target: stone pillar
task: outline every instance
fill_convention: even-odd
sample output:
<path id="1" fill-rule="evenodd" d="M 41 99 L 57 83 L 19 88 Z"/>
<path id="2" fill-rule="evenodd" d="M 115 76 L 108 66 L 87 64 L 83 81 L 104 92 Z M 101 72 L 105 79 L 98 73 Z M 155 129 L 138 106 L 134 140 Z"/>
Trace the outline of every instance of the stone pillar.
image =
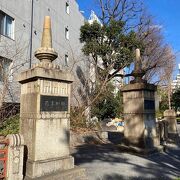
<path id="1" fill-rule="evenodd" d="M 156 146 L 159 145 L 159 138 L 156 131 L 155 112 L 155 97 L 154 95 L 157 87 L 151 84 L 143 83 L 132 83 L 134 84 L 129 84 L 123 87 L 122 89 L 123 95 L 124 119 L 125 123 L 124 130 L 125 144 L 130 145 L 145 149 L 151 149 Z"/>
<path id="2" fill-rule="evenodd" d="M 165 119 L 168 123 L 168 134 L 177 134 L 177 127 L 176 114 L 174 110 L 168 110 L 164 111 L 164 121 Z"/>
<path id="3" fill-rule="evenodd" d="M 54 179 L 54 173 L 60 172 L 61 175 L 56 179 L 62 179 L 59 177 L 63 177 L 62 172 L 66 170 L 74 170 L 74 158 L 70 156 L 69 143 L 70 119 L 70 102 L 71 84 L 73 81 L 73 76 L 67 72 L 63 72 L 58 65 L 52 64 L 52 61 L 57 58 L 58 55 L 52 47 L 51 30 L 51 26 L 50 17 L 46 16 L 44 26 L 41 47 L 35 52 L 35 56 L 40 60 L 40 63 L 36 64 L 30 69 L 22 73 L 19 77 L 19 81 L 21 84 L 21 101 L 20 116 L 21 120 L 20 125 L 20 132 L 23 134 L 25 143 L 27 156 L 26 169 L 26 179 L 34 179 L 42 177 L 43 180 L 46 180 L 46 175 L 50 179 Z M 77 174 L 72 176 L 75 178 Z M 71 174 L 71 172 L 67 171 Z"/>
<path id="4" fill-rule="evenodd" d="M 159 138 L 159 134 L 158 136 L 155 118 L 155 98 L 156 86 L 152 84 L 148 84 L 143 78 L 146 72 L 146 69 L 143 69 L 141 60 L 140 51 L 139 49 L 136 49 L 136 56 L 135 67 L 131 74 L 134 78 L 135 79 L 130 82 L 130 84 L 126 85 L 122 88 L 123 96 L 124 119 L 125 123 L 124 130 L 124 138 L 125 136 L 124 142 L 127 146 L 132 147 L 137 147 L 142 149 L 140 150 L 145 150 L 145 153 L 149 151 L 151 152 L 154 149 L 160 145 Z M 136 149 L 138 148 L 133 148 Z"/>
<path id="5" fill-rule="evenodd" d="M 8 154 L 7 171 L 7 180 L 23 180 L 23 169 L 24 151 L 24 142 L 23 137 L 19 134 L 11 134 L 6 137 L 9 143 L 8 150 Z"/>

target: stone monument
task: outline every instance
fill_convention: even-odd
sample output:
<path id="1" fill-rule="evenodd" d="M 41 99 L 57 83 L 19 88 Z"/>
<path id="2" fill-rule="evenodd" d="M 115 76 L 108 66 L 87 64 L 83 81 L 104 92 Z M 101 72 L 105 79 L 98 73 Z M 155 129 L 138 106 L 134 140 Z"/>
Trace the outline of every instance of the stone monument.
<path id="1" fill-rule="evenodd" d="M 86 179 L 85 170 L 80 168 L 75 168 L 74 163 L 74 158 L 70 154 L 69 142 L 70 120 L 70 102 L 71 84 L 73 81 L 73 76 L 67 72 L 63 72 L 58 65 L 52 64 L 52 61 L 56 59 L 58 55 L 52 47 L 51 23 L 50 16 L 45 17 L 41 46 L 35 53 L 35 57 L 40 60 L 40 62 L 27 71 L 21 73 L 17 80 L 21 83 L 21 94 L 20 123 L 20 132 L 24 138 L 26 157 L 27 155 L 25 174 L 25 179 L 41 179 L 46 180 L 53 179 L 53 180 Z"/>
<path id="2" fill-rule="evenodd" d="M 125 125 L 124 128 L 124 145 L 129 148 L 136 149 L 137 149 L 145 153 L 147 153 L 154 150 L 155 148 L 159 146 L 159 138 L 158 134 L 156 130 L 155 111 L 155 96 L 156 86 L 152 84 L 147 83 L 143 78 L 144 74 L 145 76 L 145 72 L 142 68 L 142 65 L 140 55 L 140 50 L 136 48 L 136 56 L 135 67 L 133 71 L 132 72 L 132 76 L 134 76 L 134 80 L 131 81 L 130 84 L 126 85 L 122 88 L 123 96 L 123 109 Z"/>

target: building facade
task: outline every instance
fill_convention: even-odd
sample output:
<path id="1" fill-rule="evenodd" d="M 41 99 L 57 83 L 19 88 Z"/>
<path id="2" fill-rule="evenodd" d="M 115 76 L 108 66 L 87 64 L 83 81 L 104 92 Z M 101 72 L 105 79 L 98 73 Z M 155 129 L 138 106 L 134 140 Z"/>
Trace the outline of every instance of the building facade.
<path id="1" fill-rule="evenodd" d="M 180 64 L 178 64 L 178 75 L 177 73 L 176 78 L 177 79 L 173 80 L 172 84 L 172 88 L 173 92 L 176 88 L 180 88 Z"/>
<path id="2" fill-rule="evenodd" d="M 12 101 L 16 102 L 19 101 L 19 85 L 15 79 L 16 75 L 20 72 L 31 67 L 31 65 L 38 62 L 34 55 L 35 50 L 40 46 L 41 39 L 43 27 L 43 21 L 45 16 L 51 16 L 52 24 L 53 48 L 57 51 L 59 55 L 57 59 L 54 63 L 61 65 L 62 68 L 77 73 L 75 68 L 77 65 L 86 68 L 86 67 L 83 55 L 81 51 L 82 45 L 79 40 L 80 34 L 80 28 L 84 23 L 85 20 L 84 17 L 80 11 L 77 2 L 73 0 L 6 0 L 0 0 L 0 43 L 1 81 L 1 89 L 3 96 L 7 93 L 10 99 L 6 99 L 6 101 Z"/>

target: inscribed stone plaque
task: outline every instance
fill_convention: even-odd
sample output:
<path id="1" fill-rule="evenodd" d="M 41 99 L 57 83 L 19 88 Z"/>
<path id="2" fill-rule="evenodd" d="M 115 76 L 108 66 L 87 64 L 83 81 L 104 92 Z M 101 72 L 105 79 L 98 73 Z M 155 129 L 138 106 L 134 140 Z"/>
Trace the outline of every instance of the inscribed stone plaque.
<path id="1" fill-rule="evenodd" d="M 147 110 L 154 110 L 155 108 L 155 104 L 154 100 L 144 100 L 144 109 Z"/>
<path id="2" fill-rule="evenodd" d="M 45 112 L 50 111 L 68 111 L 68 97 L 56 96 L 49 96 L 41 95 L 40 107 L 40 111 L 47 111 Z"/>

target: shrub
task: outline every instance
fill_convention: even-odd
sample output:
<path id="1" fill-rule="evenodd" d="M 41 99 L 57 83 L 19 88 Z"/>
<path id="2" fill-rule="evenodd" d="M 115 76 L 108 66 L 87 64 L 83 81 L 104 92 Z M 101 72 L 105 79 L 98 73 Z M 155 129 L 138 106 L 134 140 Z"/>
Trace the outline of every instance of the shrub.
<path id="1" fill-rule="evenodd" d="M 19 115 L 15 115 L 15 116 L 9 118 L 4 121 L 0 126 L 0 135 L 7 136 L 9 134 L 14 134 L 19 133 L 19 125 L 20 117 Z"/>
<path id="2" fill-rule="evenodd" d="M 83 112 L 84 112 L 84 108 L 82 107 L 71 107 L 70 119 L 71 127 L 71 128 L 75 129 L 73 128 L 86 128 L 87 126 L 86 121 L 86 117 Z"/>
<path id="3" fill-rule="evenodd" d="M 122 115 L 123 108 L 122 99 L 122 92 L 115 93 L 115 88 L 113 84 L 111 83 L 109 83 L 104 91 L 94 104 L 93 104 L 91 112 L 92 112 L 91 116 L 93 117 L 95 116 L 100 120 L 102 120 L 106 118 L 110 118 L 121 117 Z"/>

